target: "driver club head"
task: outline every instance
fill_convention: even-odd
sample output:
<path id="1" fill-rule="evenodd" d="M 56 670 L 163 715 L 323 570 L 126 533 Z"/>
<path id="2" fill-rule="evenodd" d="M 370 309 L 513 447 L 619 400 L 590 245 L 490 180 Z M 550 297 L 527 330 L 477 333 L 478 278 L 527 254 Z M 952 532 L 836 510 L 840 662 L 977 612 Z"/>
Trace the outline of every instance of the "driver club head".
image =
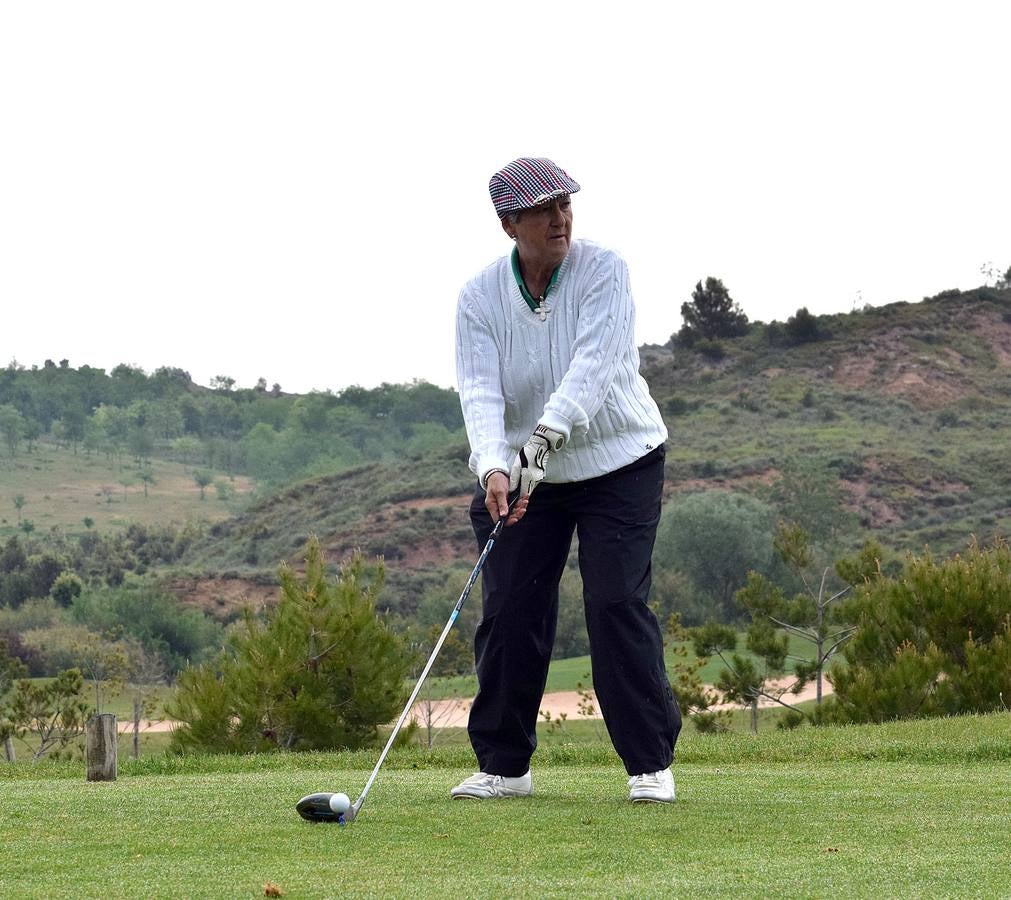
<path id="1" fill-rule="evenodd" d="M 311 822 L 328 822 L 343 825 L 348 824 L 354 820 L 358 809 L 353 805 L 345 813 L 335 813 L 330 807 L 330 798 L 334 796 L 334 792 L 318 792 L 303 797 L 296 803 L 296 810 L 301 817 Z"/>

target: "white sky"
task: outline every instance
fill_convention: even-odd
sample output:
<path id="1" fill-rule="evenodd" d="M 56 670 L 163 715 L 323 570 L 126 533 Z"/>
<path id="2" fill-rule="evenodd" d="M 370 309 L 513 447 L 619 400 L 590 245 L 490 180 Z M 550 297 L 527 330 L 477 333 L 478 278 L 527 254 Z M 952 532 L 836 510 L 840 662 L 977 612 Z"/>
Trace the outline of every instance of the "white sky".
<path id="1" fill-rule="evenodd" d="M 679 310 L 698 280 L 715 274 L 752 320 L 785 319 L 803 305 L 821 314 L 982 284 L 981 265 L 1011 266 L 1011 111 L 1008 68 L 1011 5 L 1003 2 L 726 2 L 722 3 L 468 2 L 27 2 L 0 0 L 0 364 L 68 358 L 73 366 L 181 366 L 201 384 L 222 373 L 248 388 L 261 376 L 291 392 L 422 379 L 453 386 L 453 316 L 458 290 L 472 274 L 509 249 L 487 196 L 487 179 L 517 155 L 552 156 L 584 186 L 574 200 L 575 233 L 614 246 L 628 259 L 638 308 L 638 341 L 662 343 L 680 326 Z"/>

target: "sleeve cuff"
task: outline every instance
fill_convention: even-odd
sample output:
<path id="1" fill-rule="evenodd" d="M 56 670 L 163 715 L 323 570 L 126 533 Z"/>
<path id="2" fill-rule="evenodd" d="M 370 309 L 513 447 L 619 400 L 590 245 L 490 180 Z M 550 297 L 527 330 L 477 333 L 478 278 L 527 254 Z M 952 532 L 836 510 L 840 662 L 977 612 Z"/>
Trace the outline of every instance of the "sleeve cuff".
<path id="1" fill-rule="evenodd" d="M 509 471 L 500 467 L 494 467 L 489 469 L 480 476 L 479 481 L 480 484 L 483 489 L 487 489 L 487 482 L 491 475 L 497 472 L 509 477 Z"/>

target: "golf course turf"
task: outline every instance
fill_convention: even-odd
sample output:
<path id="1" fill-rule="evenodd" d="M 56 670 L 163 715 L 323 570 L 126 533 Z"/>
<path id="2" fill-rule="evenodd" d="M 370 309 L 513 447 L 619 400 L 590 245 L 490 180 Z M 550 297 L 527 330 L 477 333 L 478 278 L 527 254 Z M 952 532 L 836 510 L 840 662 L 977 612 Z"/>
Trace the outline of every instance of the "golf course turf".
<path id="1" fill-rule="evenodd" d="M 377 752 L 228 757 L 155 757 L 121 761 L 118 782 L 88 785 L 79 760 L 0 766 L 0 895 L 7 897 L 254 897 L 276 887 L 284 897 L 357 896 L 561 897 L 610 896 L 1007 896 L 1011 890 L 1011 716 L 1000 715 L 749 735 L 685 736 L 675 767 L 679 800 L 670 806 L 629 804 L 623 770 L 603 743 L 544 747 L 534 758 L 534 798 L 488 802 L 448 800 L 448 789 L 474 768 L 467 748 L 394 750 L 357 821 L 348 827 L 306 824 L 293 810 L 296 799 L 314 790 L 340 790 L 357 797 Z"/>

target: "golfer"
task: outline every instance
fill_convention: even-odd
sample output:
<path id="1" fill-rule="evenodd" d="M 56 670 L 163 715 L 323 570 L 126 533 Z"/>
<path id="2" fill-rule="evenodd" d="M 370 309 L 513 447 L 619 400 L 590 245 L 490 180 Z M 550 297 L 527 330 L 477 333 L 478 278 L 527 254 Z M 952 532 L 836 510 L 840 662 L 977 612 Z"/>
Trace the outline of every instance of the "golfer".
<path id="1" fill-rule="evenodd" d="M 550 159 L 520 157 L 491 177 L 489 192 L 504 231 L 515 243 L 512 251 L 483 270 L 462 289 L 457 308 L 456 359 L 460 396 L 471 450 L 470 465 L 480 482 L 469 512 L 479 547 L 484 546 L 497 519 L 505 516 L 507 528 L 483 567 L 483 613 L 474 642 L 479 689 L 470 713 L 468 731 L 481 771 L 451 790 L 452 797 L 484 799 L 532 794 L 530 760 L 536 746 L 536 726 L 555 636 L 560 578 L 576 533 L 594 687 L 608 733 L 627 770 L 631 801 L 672 802 L 676 796 L 670 766 L 682 719 L 666 675 L 660 629 L 647 603 L 651 579 L 651 556 L 660 513 L 667 429 L 641 375 L 634 337 L 634 310 L 626 264 L 615 251 L 572 236 L 572 196 L 581 186 Z M 519 496 L 510 510 L 511 491 Z"/>

